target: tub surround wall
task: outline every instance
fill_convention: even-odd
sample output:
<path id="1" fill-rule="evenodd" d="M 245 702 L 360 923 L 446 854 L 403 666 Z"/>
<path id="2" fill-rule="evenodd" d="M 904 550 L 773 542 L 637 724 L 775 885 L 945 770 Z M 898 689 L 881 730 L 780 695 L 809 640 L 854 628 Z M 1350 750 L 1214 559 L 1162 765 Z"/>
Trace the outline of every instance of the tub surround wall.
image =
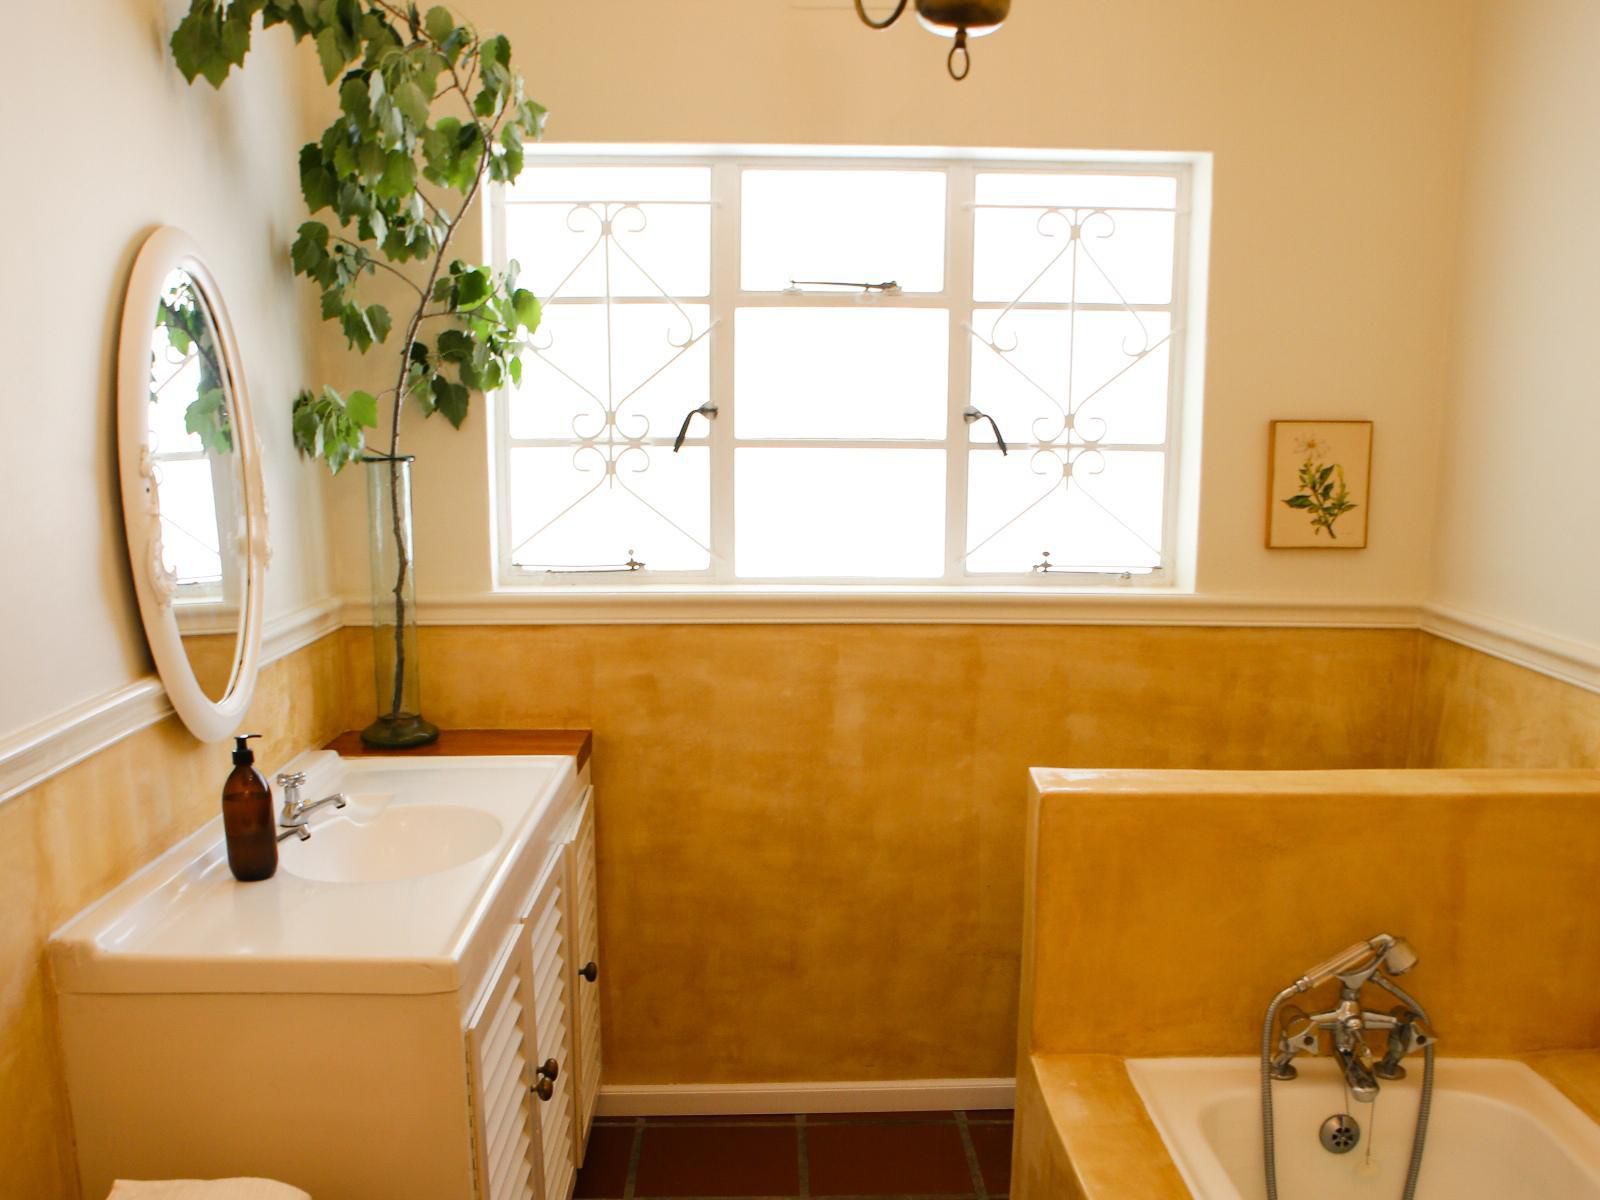
<path id="1" fill-rule="evenodd" d="M 1360 937 L 1386 930 L 1409 938 L 1421 957 L 1405 984 L 1429 1008 L 1446 1055 L 1522 1057 L 1593 1115 L 1600 1084 L 1600 1011 L 1593 1002 L 1592 965 L 1600 959 L 1600 929 L 1588 918 L 1593 878 L 1600 869 L 1600 771 L 1108 772 L 1036 769 L 1028 811 L 1016 1140 L 1019 1198 L 1182 1198 L 1187 1190 L 1160 1176 L 1172 1164 L 1122 1065 L 1122 1057 L 1255 1055 L 1266 1004 L 1302 971 Z M 1338 904 L 1286 903 L 1282 897 L 1315 894 L 1320 886 Z M 1305 1006 L 1315 1012 L 1334 992 L 1323 988 Z M 1392 841 L 1373 836 L 1378 810 Z M 1340 887 L 1346 869 L 1361 886 Z"/>
<path id="2" fill-rule="evenodd" d="M 1018 1063 L 1012 1195 L 1020 1200 L 1193 1200 L 1131 1081 L 1122 1058 L 1102 1053 L 1060 1056 L 1026 1056 Z"/>
<path id="3" fill-rule="evenodd" d="M 0 805 L 0 1130 L 0 1194 L 33 1200 L 66 1200 L 77 1195 L 71 1127 L 56 1047 L 52 997 L 43 944 L 53 929 L 216 814 L 222 783 L 230 767 L 228 746 L 198 744 L 175 717 L 168 717 Z M 343 639 L 335 634 L 265 667 L 246 725 L 267 735 L 257 745 L 258 760 L 266 770 L 346 729 Z"/>
<path id="4" fill-rule="evenodd" d="M 1600 962 L 1600 926 L 1590 919 L 1593 880 L 1600 869 L 1600 771 L 1260 772 L 1040 772 L 1029 811 L 1031 884 L 1023 973 L 1025 1044 L 1035 1053 L 1095 1053 L 1112 1044 L 1125 1056 L 1251 1054 L 1267 1000 L 1305 968 L 1360 937 L 1385 930 L 1408 937 L 1421 957 L 1407 984 L 1435 1015 L 1445 1053 L 1485 1056 L 1600 1046 L 1600 1012 L 1585 965 Z M 1322 888 L 1337 904 L 1271 902 Z M 1380 808 L 1385 836 L 1376 836 L 1367 815 Z M 1363 886 L 1341 886 L 1345 870 Z"/>

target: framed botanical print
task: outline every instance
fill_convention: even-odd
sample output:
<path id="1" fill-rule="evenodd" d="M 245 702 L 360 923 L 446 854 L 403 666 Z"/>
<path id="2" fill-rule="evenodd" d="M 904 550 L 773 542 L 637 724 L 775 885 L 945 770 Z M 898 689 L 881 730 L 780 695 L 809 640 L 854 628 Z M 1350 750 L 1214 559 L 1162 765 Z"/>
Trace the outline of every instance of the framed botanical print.
<path id="1" fill-rule="evenodd" d="M 1367 546 L 1371 485 L 1372 421 L 1361 420 L 1280 420 L 1271 422 L 1269 486 L 1266 544 L 1270 548 L 1334 549 L 1361 549 Z"/>

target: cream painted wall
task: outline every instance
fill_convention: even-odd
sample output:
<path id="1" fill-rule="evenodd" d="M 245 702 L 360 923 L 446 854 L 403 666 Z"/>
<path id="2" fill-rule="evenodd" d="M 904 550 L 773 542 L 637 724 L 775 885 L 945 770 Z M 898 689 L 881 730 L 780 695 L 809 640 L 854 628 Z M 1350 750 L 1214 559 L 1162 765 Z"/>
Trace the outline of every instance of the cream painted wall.
<path id="1" fill-rule="evenodd" d="M 1449 361 L 1459 184 L 1473 7 L 1454 0 L 1361 0 L 1334 7 L 1267 0 L 1030 0 L 1000 33 L 977 44 L 973 77 L 958 87 L 942 71 L 945 45 L 910 23 L 877 35 L 860 26 L 843 0 L 824 8 L 791 0 L 599 0 L 563 5 L 512 0 L 463 0 L 459 6 L 487 30 L 504 29 L 518 50 L 533 93 L 552 109 L 551 141 L 779 142 L 1164 149 L 1215 153 L 1215 195 L 1198 589 L 1209 595 L 1297 601 L 1420 602 L 1425 588 L 1437 438 Z M 1378 421 L 1371 548 L 1354 556 L 1264 550 L 1262 532 L 1267 422 L 1273 417 L 1371 417 Z M 485 421 L 480 407 L 460 435 L 436 421 L 412 427 L 422 598 L 483 594 L 491 587 Z M 367 593 L 358 485 L 336 483 L 342 593 Z"/>
<path id="2" fill-rule="evenodd" d="M 0 528 L 0 738 L 145 676 L 151 667 L 133 596 L 117 488 L 115 441 L 115 362 L 122 298 L 134 256 L 147 233 L 161 223 L 182 226 L 199 242 L 222 285 L 237 331 L 264 449 L 275 554 L 267 597 L 269 617 L 318 601 L 331 593 L 323 492 L 312 467 L 298 465 L 290 443 L 287 400 L 307 376 L 308 306 L 287 272 L 286 247 L 301 213 L 294 159 L 299 145 L 297 85 L 286 37 L 272 37 L 251 55 L 248 71 L 220 92 L 186 85 L 168 58 L 164 42 L 187 5 L 179 0 L 64 0 L 8 13 L 12 44 L 33 48 L 15 59 L 4 105 L 9 186 L 0 195 L 5 288 L 0 288 L 0 334 L 5 350 L 5 399 L 0 404 L 0 503 L 8 517 Z"/>
<path id="3" fill-rule="evenodd" d="M 1595 331 L 1594 287 L 1600 275 L 1600 75 L 1596 75 L 1596 48 L 1600 46 L 1600 6 L 1589 0 L 1527 0 L 1515 5 L 1486 4 L 1475 84 L 1462 243 L 1462 286 L 1456 385 L 1440 451 L 1443 470 L 1433 599 L 1441 604 L 1567 641 L 1593 662 L 1600 653 L 1600 558 L 1590 496 L 1600 438 L 1600 340 Z"/>

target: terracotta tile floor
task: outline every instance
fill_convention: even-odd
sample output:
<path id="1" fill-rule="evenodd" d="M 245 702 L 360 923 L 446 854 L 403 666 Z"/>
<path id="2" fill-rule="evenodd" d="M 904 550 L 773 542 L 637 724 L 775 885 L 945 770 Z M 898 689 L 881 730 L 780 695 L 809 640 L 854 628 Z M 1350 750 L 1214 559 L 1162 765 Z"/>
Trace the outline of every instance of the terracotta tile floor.
<path id="1" fill-rule="evenodd" d="M 743 1200 L 1001 1200 L 1008 1195 L 1012 1114 L 1005 1109 L 980 1112 L 910 1112 L 743 1117 L 603 1118 L 596 1122 L 576 1191 L 577 1200 L 711 1200 L 716 1197 Z"/>

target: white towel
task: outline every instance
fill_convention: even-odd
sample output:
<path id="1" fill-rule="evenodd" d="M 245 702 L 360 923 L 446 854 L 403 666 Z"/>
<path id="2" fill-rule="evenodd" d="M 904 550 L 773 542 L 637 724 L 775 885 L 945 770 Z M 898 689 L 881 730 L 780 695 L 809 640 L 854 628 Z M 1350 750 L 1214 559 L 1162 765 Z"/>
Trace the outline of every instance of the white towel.
<path id="1" fill-rule="evenodd" d="M 116 1181 L 107 1200 L 311 1200 L 308 1193 L 286 1184 L 258 1178 L 234 1178 L 220 1180 Z"/>

